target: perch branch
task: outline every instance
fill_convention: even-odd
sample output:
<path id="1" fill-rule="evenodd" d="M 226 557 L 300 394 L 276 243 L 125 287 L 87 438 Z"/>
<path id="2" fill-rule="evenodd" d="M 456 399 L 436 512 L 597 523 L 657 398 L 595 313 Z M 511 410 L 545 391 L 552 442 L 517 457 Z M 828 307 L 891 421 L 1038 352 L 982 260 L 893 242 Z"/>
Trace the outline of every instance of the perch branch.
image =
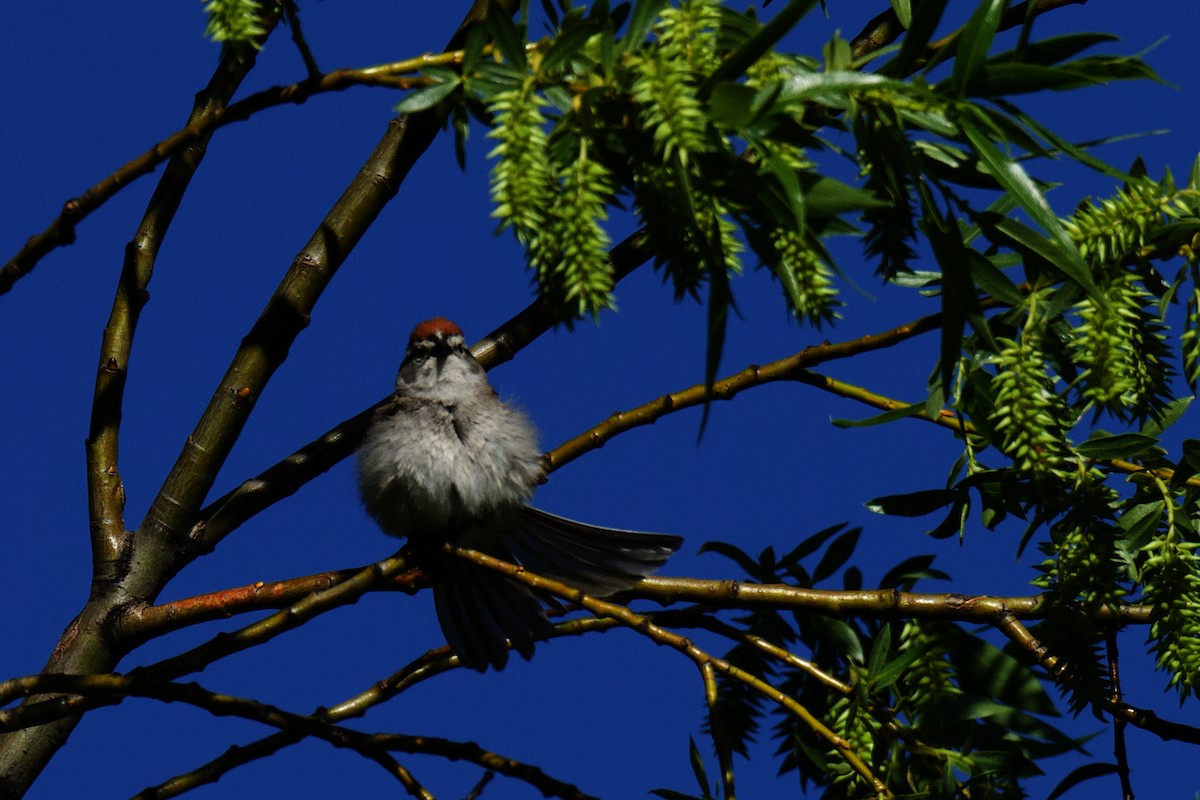
<path id="1" fill-rule="evenodd" d="M 497 572 L 537 590 L 551 594 L 581 607 L 598 616 L 611 617 L 658 644 L 670 647 L 685 655 L 700 668 L 706 663 L 725 676 L 741 682 L 801 720 L 815 735 L 829 744 L 850 767 L 862 777 L 876 794 L 882 797 L 892 797 L 891 793 L 845 739 L 830 729 L 790 695 L 722 659 L 713 656 L 702 650 L 686 638 L 654 624 L 647 616 L 638 614 L 624 606 L 591 597 L 565 584 L 536 575 L 524 569 L 477 551 L 446 545 L 446 552 Z"/>

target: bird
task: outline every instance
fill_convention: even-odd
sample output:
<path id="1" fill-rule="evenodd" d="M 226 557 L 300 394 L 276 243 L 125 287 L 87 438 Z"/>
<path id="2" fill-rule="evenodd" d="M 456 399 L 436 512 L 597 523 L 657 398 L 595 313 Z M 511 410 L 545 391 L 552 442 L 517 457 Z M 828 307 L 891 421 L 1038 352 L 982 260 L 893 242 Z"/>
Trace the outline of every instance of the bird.
<path id="1" fill-rule="evenodd" d="M 367 514 L 390 536 L 407 537 L 409 552 L 432 580 L 436 614 L 447 641 L 462 665 L 480 672 L 504 669 L 511 649 L 529 661 L 537 643 L 553 631 L 540 598 L 525 585 L 485 567 L 443 552 L 447 542 L 483 552 L 601 598 L 632 587 L 664 564 L 683 542 L 680 536 L 613 529 L 570 520 L 532 507 L 528 502 L 545 475 L 536 429 L 524 412 L 499 398 L 471 351 L 459 326 L 442 316 L 415 325 L 396 378 L 394 395 L 377 410 L 358 449 L 357 474 L 361 498 Z"/>

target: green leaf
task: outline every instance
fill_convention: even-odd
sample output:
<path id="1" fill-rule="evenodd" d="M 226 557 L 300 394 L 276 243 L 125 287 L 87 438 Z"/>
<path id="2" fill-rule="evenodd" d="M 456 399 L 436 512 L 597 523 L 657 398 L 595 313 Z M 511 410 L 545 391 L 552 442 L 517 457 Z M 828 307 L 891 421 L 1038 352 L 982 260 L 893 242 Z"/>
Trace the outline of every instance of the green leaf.
<path id="1" fill-rule="evenodd" d="M 1159 416 L 1149 418 L 1142 426 L 1141 433 L 1148 436 L 1157 436 L 1163 432 L 1180 419 L 1190 406 L 1193 397 L 1189 396 L 1170 401 Z"/>
<path id="2" fill-rule="evenodd" d="M 1122 433 L 1113 435 L 1102 435 L 1094 436 L 1076 446 L 1076 452 L 1085 457 L 1094 459 L 1133 458 L 1158 446 L 1157 438 L 1136 433 Z"/>
<path id="3" fill-rule="evenodd" d="M 924 57 L 927 46 L 941 19 L 948 0 L 923 0 L 917 7 L 904 36 L 899 54 L 881 69 L 880 73 L 893 77 L 903 77 L 908 75 L 918 61 Z"/>
<path id="4" fill-rule="evenodd" d="M 844 620 L 813 614 L 797 614 L 798 624 L 802 630 L 810 632 L 819 640 L 829 645 L 837 652 L 860 663 L 865 659 L 862 641 L 857 630 Z"/>
<path id="5" fill-rule="evenodd" d="M 869 675 L 873 676 L 882 669 L 890 656 L 892 643 L 892 633 L 890 623 L 885 623 L 880 629 L 873 642 L 866 666 Z"/>
<path id="6" fill-rule="evenodd" d="M 460 84 L 458 81 L 446 81 L 427 86 L 409 94 L 395 108 L 396 113 L 415 113 L 433 107 L 454 92 Z"/>
<path id="7" fill-rule="evenodd" d="M 960 500 L 961 493 L 954 489 L 935 489 L 933 490 L 924 490 L 906 494 L 884 496 L 873 499 L 866 504 L 867 508 L 876 513 L 894 516 L 913 517 L 924 516 Z"/>
<path id="8" fill-rule="evenodd" d="M 590 37 L 602 31 L 603 27 L 599 22 L 585 21 L 563 31 L 554 41 L 540 63 L 540 70 L 554 71 L 562 67 L 584 47 Z"/>
<path id="9" fill-rule="evenodd" d="M 934 580 L 950 580 L 950 576 L 945 572 L 930 568 L 936 556 L 925 554 L 911 557 L 891 568 L 880 581 L 879 588 L 885 589 L 910 587 L 918 581 L 923 579 Z"/>
<path id="10" fill-rule="evenodd" d="M 710 797 L 710 795 L 706 773 L 702 757 L 693 737 L 689 735 L 689 758 L 691 766 L 702 796 L 706 798 Z"/>
<path id="11" fill-rule="evenodd" d="M 637 0 L 630 15 L 627 27 L 619 46 L 622 52 L 627 52 L 640 46 L 643 42 L 660 16 L 662 11 L 668 4 L 668 0 Z"/>
<path id="12" fill-rule="evenodd" d="M 1062 67 L 1017 63 L 988 64 L 984 67 L 973 93 L 977 96 L 986 97 L 1006 96 L 1052 90 L 1061 91 L 1105 83 L 1103 78 L 1084 71 Z"/>
<path id="13" fill-rule="evenodd" d="M 1088 763 L 1074 769 L 1063 778 L 1046 797 L 1046 800 L 1056 800 L 1069 790 L 1086 781 L 1116 773 L 1118 768 L 1116 764 L 1108 763 Z"/>
<path id="14" fill-rule="evenodd" d="M 1019 306 L 1023 304 L 1024 297 L 1012 280 L 989 259 L 973 249 L 967 249 L 967 265 L 971 280 L 978 288 L 989 296 L 1010 306 Z"/>
<path id="15" fill-rule="evenodd" d="M 926 533 L 933 539 L 948 539 L 956 534 L 963 535 L 970 504 L 968 494 L 962 494 L 946 516 L 936 527 Z"/>
<path id="16" fill-rule="evenodd" d="M 818 550 L 825 542 L 844 529 L 847 523 L 841 523 L 828 527 L 811 535 L 802 541 L 785 556 L 781 559 L 781 563 L 786 564 L 796 563 Z"/>
<path id="17" fill-rule="evenodd" d="M 1055 214 L 1038 188 L 1019 164 L 999 150 L 973 123 L 963 120 L 961 124 L 963 131 L 992 173 L 1006 190 L 1012 194 L 1026 213 L 1049 234 L 1051 240 L 1059 249 L 1058 259 L 1051 262 L 1095 297 L 1103 301 L 1099 291 L 1092 280 L 1087 265 Z"/>
<path id="18" fill-rule="evenodd" d="M 960 96 L 967 96 L 985 62 L 994 37 L 998 29 L 1002 15 L 1008 5 L 1007 0 L 985 0 L 979 6 L 959 35 L 956 44 L 955 59 L 952 77 L 953 86 Z"/>
<path id="19" fill-rule="evenodd" d="M 790 0 L 787 5 L 745 42 L 725 58 L 720 65 L 699 88 L 698 93 L 701 98 L 706 98 L 720 81 L 739 79 L 745 71 L 780 41 L 811 9 L 817 0 Z"/>
<path id="20" fill-rule="evenodd" d="M 744 84 L 723 81 L 714 88 L 709 102 L 709 118 L 717 127 L 728 130 L 742 130 L 756 117 L 755 100 L 759 93 L 758 90 Z"/>
<path id="21" fill-rule="evenodd" d="M 912 664 L 924 655 L 919 649 L 913 648 L 901 654 L 878 669 L 871 672 L 871 688 L 880 690 L 885 689 L 892 685 L 908 671 Z"/>
<path id="22" fill-rule="evenodd" d="M 912 22 L 912 15 L 911 0 L 890 0 L 890 4 L 900 23 L 905 29 L 909 28 Z"/>
<path id="23" fill-rule="evenodd" d="M 1120 37 L 1108 33 L 1084 32 L 1049 37 L 1032 43 L 1027 43 L 1022 50 L 1010 50 L 998 54 L 990 60 L 991 64 L 1011 62 L 1019 62 L 1042 65 L 1051 65 L 1063 62 L 1098 44 L 1119 41 Z"/>
<path id="24" fill-rule="evenodd" d="M 702 436 L 711 406 L 711 397 L 707 393 L 715 383 L 719 369 L 725 340 L 729 308 L 733 302 L 729 284 L 729 278 L 719 242 L 719 233 L 712 237 L 717 239 L 715 252 L 713 243 L 705 248 L 709 265 L 709 295 L 707 309 L 707 324 L 705 374 L 706 397 L 698 437 Z M 714 220 L 714 225 L 720 224 Z"/>
<path id="25" fill-rule="evenodd" d="M 1093 281 L 1088 267 L 1073 244 L 1067 249 L 1058 239 L 1049 239 L 1010 217 L 992 217 L 983 222 L 985 228 L 1001 235 L 1005 242 L 1019 251 L 1028 251 L 1041 259 L 1048 265 L 1074 282 L 1094 298 L 1100 297 L 1100 290 Z"/>
<path id="26" fill-rule="evenodd" d="M 877 198 L 868 191 L 852 187 L 833 178 L 805 173 L 800 178 L 807 218 L 817 220 L 833 217 L 846 212 L 886 207 L 891 204 Z"/>
<path id="27" fill-rule="evenodd" d="M 708 541 L 701 545 L 698 552 L 702 554 L 708 552 L 713 552 L 723 556 L 735 562 L 747 575 L 753 575 L 757 573 L 759 564 L 743 550 L 729 543 L 718 541 Z"/>
<path id="28" fill-rule="evenodd" d="M 846 532 L 833 541 L 820 560 L 814 570 L 812 576 L 812 582 L 815 584 L 832 575 L 848 561 L 857 545 L 861 532 L 861 528 L 855 528 Z"/>
<path id="29" fill-rule="evenodd" d="M 523 72 L 527 69 L 528 64 L 524 46 L 524 40 L 523 36 L 507 13 L 503 11 L 500 3 L 489 3 L 487 8 L 486 25 L 494 45 L 508 64 Z"/>
<path id="30" fill-rule="evenodd" d="M 1057 707 L 1047 694 L 1039 677 L 1021 660 L 976 636 L 963 634 L 949 649 L 949 655 L 958 668 L 962 681 L 972 689 L 985 694 L 1021 711 L 1051 716 L 1060 716 Z"/>
<path id="31" fill-rule="evenodd" d="M 949 390 L 953 367 L 960 357 L 963 322 L 969 321 L 988 349 L 993 352 L 999 351 L 981 307 L 971 276 L 970 266 L 972 253 L 981 258 L 974 250 L 969 250 L 963 241 L 961 229 L 953 219 L 946 219 L 925 200 L 930 193 L 922 190 L 923 206 L 922 228 L 928 236 L 936 258 L 943 271 L 942 294 L 942 378 L 944 386 Z"/>
<path id="32" fill-rule="evenodd" d="M 838 104 L 843 97 L 853 91 L 870 88 L 889 88 L 903 90 L 905 85 L 877 74 L 849 71 L 797 73 L 783 82 L 779 99 L 780 103 L 796 104 L 816 100 Z"/>
<path id="33" fill-rule="evenodd" d="M 1200 440 L 1190 438 L 1184 440 L 1181 444 L 1181 456 L 1170 483 L 1172 489 L 1182 488 L 1190 478 L 1200 473 Z"/>
<path id="34" fill-rule="evenodd" d="M 924 402 L 906 406 L 872 417 L 862 420 L 832 419 L 832 425 L 841 428 L 848 428 L 867 427 L 920 415 L 924 409 Z"/>

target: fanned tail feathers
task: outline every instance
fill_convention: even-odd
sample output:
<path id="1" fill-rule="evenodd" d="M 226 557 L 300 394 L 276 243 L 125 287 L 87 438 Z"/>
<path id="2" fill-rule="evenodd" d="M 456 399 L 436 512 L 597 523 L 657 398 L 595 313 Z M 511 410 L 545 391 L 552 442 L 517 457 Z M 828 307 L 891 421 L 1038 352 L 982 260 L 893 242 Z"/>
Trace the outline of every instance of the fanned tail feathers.
<path id="1" fill-rule="evenodd" d="M 630 588 L 664 564 L 683 542 L 679 536 L 611 529 L 573 521 L 526 506 L 522 510 L 518 528 L 507 536 L 503 547 L 488 547 L 489 552 L 496 557 L 517 562 L 536 574 L 559 581 L 595 597 L 605 597 Z M 486 568 L 458 558 L 446 558 L 441 577 L 434 587 L 434 600 L 439 621 L 449 644 L 465 666 L 483 672 L 489 665 L 499 671 L 507 664 L 509 646 L 527 660 L 533 655 L 535 641 L 546 639 L 553 629 L 535 595 L 527 587 Z"/>

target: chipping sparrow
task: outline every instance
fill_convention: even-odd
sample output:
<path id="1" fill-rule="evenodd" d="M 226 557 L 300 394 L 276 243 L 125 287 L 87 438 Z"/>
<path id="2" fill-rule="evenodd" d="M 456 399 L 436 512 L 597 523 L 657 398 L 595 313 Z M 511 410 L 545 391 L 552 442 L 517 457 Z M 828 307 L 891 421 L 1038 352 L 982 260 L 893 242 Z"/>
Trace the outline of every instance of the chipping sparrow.
<path id="1" fill-rule="evenodd" d="M 508 660 L 508 644 L 528 660 L 537 640 L 547 638 L 551 628 L 539 601 L 527 587 L 470 562 L 440 555 L 442 544 L 452 541 L 525 566 L 532 571 L 600 597 L 631 587 L 662 564 L 683 543 L 679 537 L 599 528 L 548 514 L 526 505 L 543 473 L 535 429 L 523 413 L 499 400 L 483 370 L 467 348 L 460 328 L 448 320 L 436 317 L 415 326 L 398 373 L 393 401 L 379 411 L 358 451 L 358 478 L 365 508 L 387 534 L 408 537 L 413 554 L 433 575 L 436 612 L 448 642 L 464 665 L 482 672 L 489 665 L 501 670 Z"/>

